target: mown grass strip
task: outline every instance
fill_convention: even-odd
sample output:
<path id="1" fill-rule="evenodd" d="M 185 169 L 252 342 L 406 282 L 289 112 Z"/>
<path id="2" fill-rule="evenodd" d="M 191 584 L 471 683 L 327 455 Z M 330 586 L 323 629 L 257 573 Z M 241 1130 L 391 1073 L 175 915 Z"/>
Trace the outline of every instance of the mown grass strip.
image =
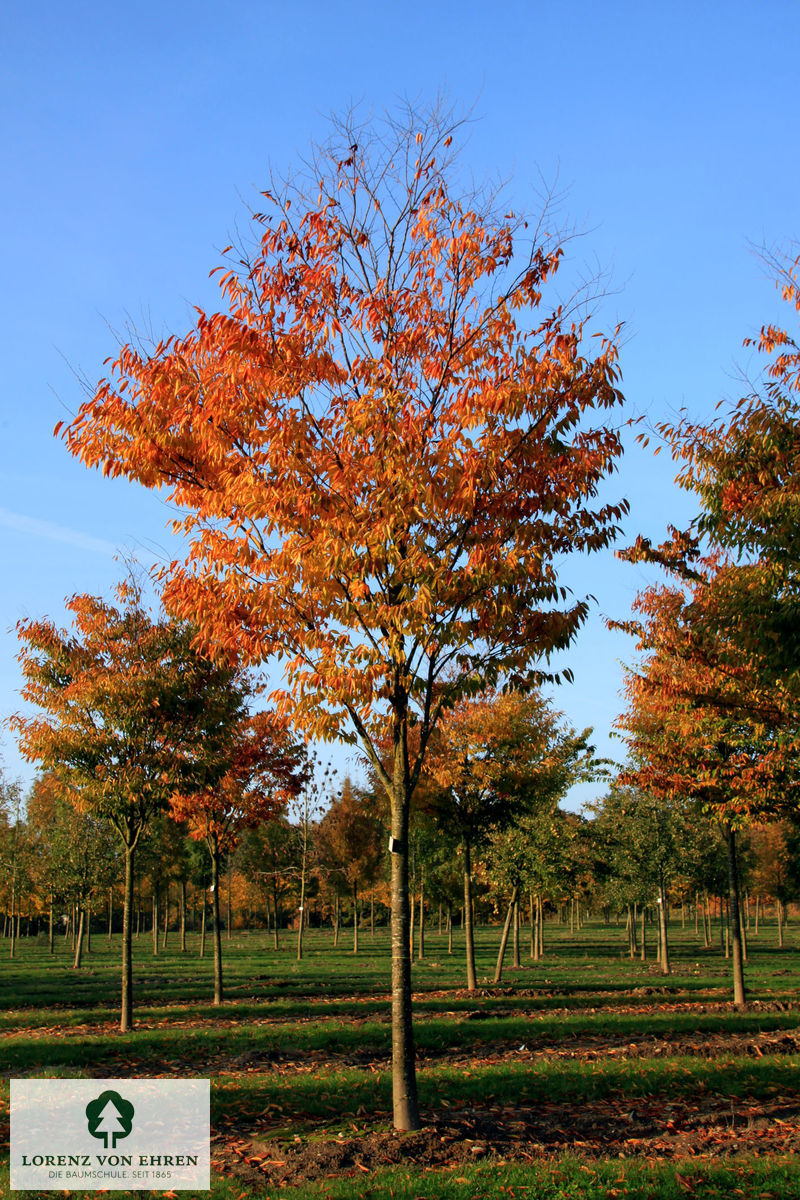
<path id="1" fill-rule="evenodd" d="M 568 1060 L 488 1064 L 465 1070 L 444 1066 L 421 1070 L 418 1075 L 420 1102 L 425 1112 L 448 1107 L 553 1103 L 575 1104 L 610 1098 L 626 1101 L 642 1098 L 697 1098 L 706 1095 L 766 1099 L 776 1095 L 797 1096 L 800 1089 L 800 1056 L 755 1059 L 732 1056 L 711 1061 L 683 1057 L 658 1060 L 580 1062 Z M 212 1089 L 212 1119 L 218 1128 L 229 1122 L 257 1127 L 268 1133 L 271 1127 L 285 1128 L 293 1119 L 331 1121 L 370 1114 L 371 1118 L 391 1111 L 391 1082 L 389 1072 L 366 1072 L 353 1069 L 326 1071 L 307 1069 L 303 1072 L 217 1079 Z"/>
<path id="2" fill-rule="evenodd" d="M 10 1073 L 60 1067 L 90 1067 L 103 1063 L 128 1060 L 140 1071 L 156 1073 L 191 1064 L 195 1074 L 202 1074 L 206 1062 L 219 1066 L 219 1059 L 275 1053 L 291 1057 L 314 1051 L 325 1053 L 357 1053 L 388 1057 L 392 1035 L 388 1023 L 367 1022 L 360 1024 L 318 1018 L 303 1024 L 240 1025 L 142 1029 L 124 1035 L 119 1033 L 91 1034 L 80 1032 L 38 1037 L 5 1038 L 2 1044 L 3 1071 Z M 707 1035 L 796 1030 L 800 1024 L 800 1012 L 733 1012 L 604 1014 L 601 1022 L 591 1013 L 555 1017 L 532 1014 L 527 1017 L 487 1016 L 480 1020 L 433 1017 L 417 1024 L 415 1034 L 418 1048 L 422 1053 L 453 1050 L 491 1053 L 492 1047 L 518 1043 L 529 1049 L 559 1047 L 580 1037 L 629 1039 L 664 1038 L 684 1034 Z M 226 1068 L 238 1069 L 234 1060 Z"/>

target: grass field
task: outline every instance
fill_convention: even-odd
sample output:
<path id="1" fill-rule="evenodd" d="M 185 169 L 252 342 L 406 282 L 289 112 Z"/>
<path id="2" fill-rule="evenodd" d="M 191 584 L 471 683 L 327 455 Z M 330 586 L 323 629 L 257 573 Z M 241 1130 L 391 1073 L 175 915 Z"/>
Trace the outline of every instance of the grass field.
<path id="1" fill-rule="evenodd" d="M 21 939 L 15 959 L 2 962 L 2 1064 L 5 1077 L 196 1077 L 212 1079 L 212 1196 L 217 1200 L 251 1197 L 411 1198 L 520 1197 L 538 1198 L 800 1196 L 800 937 L 791 926 L 781 951 L 770 926 L 750 939 L 749 1010 L 737 1013 L 729 1002 L 729 965 L 718 950 L 702 951 L 691 928 L 671 927 L 675 971 L 663 978 L 655 963 L 627 959 L 622 928 L 589 923 L 577 935 L 550 924 L 544 961 L 506 970 L 502 986 L 464 992 L 463 949 L 458 932 L 451 958 L 444 938 L 429 932 L 426 959 L 414 965 L 415 1023 L 424 1129 L 402 1136 L 391 1131 L 387 936 L 362 933 L 360 955 L 354 957 L 345 937 L 333 950 L 330 931 L 311 932 L 299 964 L 289 935 L 277 953 L 266 934 L 236 934 L 225 942 L 227 1001 L 220 1010 L 211 1006 L 211 960 L 198 958 L 193 938 L 185 955 L 173 944 L 154 957 L 148 936 L 135 941 L 136 1029 L 123 1036 L 117 1029 L 119 939 L 96 935 L 81 972 L 72 971 L 70 947 L 61 941 L 51 959 L 45 939 Z M 491 979 L 500 930 L 483 928 L 478 933 L 478 977 Z M 8 1085 L 1 1096 L 7 1126 Z"/>

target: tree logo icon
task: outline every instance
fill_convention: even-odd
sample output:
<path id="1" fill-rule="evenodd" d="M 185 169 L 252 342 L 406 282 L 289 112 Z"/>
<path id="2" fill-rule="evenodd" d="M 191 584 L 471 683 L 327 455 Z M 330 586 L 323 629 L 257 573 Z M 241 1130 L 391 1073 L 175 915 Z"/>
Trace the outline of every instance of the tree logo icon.
<path id="1" fill-rule="evenodd" d="M 105 1149 L 115 1149 L 118 1139 L 127 1137 L 131 1132 L 135 1106 L 114 1090 L 106 1090 L 88 1104 L 85 1110 L 90 1134 L 94 1137 L 103 1139 Z"/>

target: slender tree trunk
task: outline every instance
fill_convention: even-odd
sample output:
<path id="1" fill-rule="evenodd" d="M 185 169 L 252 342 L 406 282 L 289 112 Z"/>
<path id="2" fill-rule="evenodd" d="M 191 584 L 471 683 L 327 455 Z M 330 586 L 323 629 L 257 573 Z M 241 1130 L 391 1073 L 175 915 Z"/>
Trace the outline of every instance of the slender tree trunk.
<path id="1" fill-rule="evenodd" d="M 223 1003 L 223 984 L 220 903 L 219 895 L 220 875 L 219 869 L 220 863 L 220 852 L 219 845 L 216 839 L 210 839 L 209 844 L 211 863 L 212 881 L 211 885 L 212 897 L 212 930 L 214 954 L 214 991 L 213 1004 L 217 1006 Z"/>
<path id="2" fill-rule="evenodd" d="M 204 959 L 205 953 L 206 929 L 207 917 L 207 901 L 204 887 L 201 900 L 201 929 L 200 934 L 199 957 Z"/>
<path id="3" fill-rule="evenodd" d="M 180 949 L 181 953 L 185 953 L 187 948 L 186 943 L 186 883 L 185 879 L 181 879 L 180 884 Z"/>
<path id="4" fill-rule="evenodd" d="M 409 900 L 410 911 L 409 924 L 409 952 L 413 963 L 415 924 L 416 899 L 413 886 L 410 891 Z"/>
<path id="5" fill-rule="evenodd" d="M 48 913 L 49 917 L 48 928 L 48 943 L 49 953 L 54 955 L 54 933 L 53 910 L 53 894 L 51 891 L 49 898 L 49 904 Z"/>
<path id="6" fill-rule="evenodd" d="M 532 890 L 529 890 L 529 923 L 530 927 L 529 932 L 530 936 L 529 953 L 531 960 L 536 961 L 538 948 L 538 932 L 537 925 L 538 913 L 535 896 Z"/>
<path id="7" fill-rule="evenodd" d="M 438 934 L 441 939 L 443 929 L 443 906 L 440 900 L 438 907 Z"/>
<path id="8" fill-rule="evenodd" d="M 759 929 L 760 905 L 760 897 L 758 894 L 755 900 L 755 912 L 754 935 L 758 937 Z"/>
<path id="9" fill-rule="evenodd" d="M 448 955 L 452 955 L 453 951 L 453 930 L 452 911 L 452 907 L 448 905 L 447 920 L 448 948 Z"/>
<path id="10" fill-rule="evenodd" d="M 229 858 L 227 869 L 227 938 L 229 942 L 232 938 L 232 870 Z"/>
<path id="11" fill-rule="evenodd" d="M 666 889 L 662 882 L 660 886 L 658 910 L 660 962 L 662 975 L 670 975 L 670 965 L 668 941 L 667 914 L 667 902 Z"/>
<path id="12" fill-rule="evenodd" d="M 85 905 L 86 925 L 85 929 L 86 935 L 85 946 L 85 950 L 87 954 L 91 953 L 91 937 L 92 911 L 91 904 Z"/>
<path id="13" fill-rule="evenodd" d="M 517 894 L 514 901 L 513 926 L 513 967 L 518 969 L 521 965 L 520 960 L 520 947 L 519 942 L 520 920 L 519 904 L 518 887 Z"/>
<path id="14" fill-rule="evenodd" d="M 779 948 L 784 948 L 784 906 L 782 900 L 778 899 L 777 902 L 777 911 L 778 945 Z"/>
<path id="15" fill-rule="evenodd" d="M 518 894 L 518 886 L 515 886 L 509 903 L 501 937 L 493 983 L 498 984 L 501 978 L 503 963 L 509 932 L 513 918 Z"/>
<path id="16" fill-rule="evenodd" d="M 82 960 L 85 932 L 85 907 L 81 905 L 79 911 L 78 932 L 77 930 L 73 968 L 75 970 L 80 969 Z"/>
<path id="17" fill-rule="evenodd" d="M 358 904 L 358 896 L 357 885 L 354 881 L 352 890 L 353 904 L 353 954 L 357 956 L 359 947 L 358 942 L 358 927 L 359 923 Z"/>
<path id="18" fill-rule="evenodd" d="M 418 951 L 417 956 L 420 961 L 425 959 L 425 918 L 424 895 L 424 871 L 421 869 L 420 876 L 419 918 L 418 943 Z"/>
<path id="19" fill-rule="evenodd" d="M 640 927 L 641 932 L 640 959 L 642 962 L 646 961 L 646 905 L 643 905 L 641 910 Z"/>
<path id="20" fill-rule="evenodd" d="M 335 949 L 338 946 L 339 932 L 339 897 L 337 892 L 334 896 L 334 901 L 332 917 L 333 929 L 333 945 Z"/>
<path id="21" fill-rule="evenodd" d="M 704 893 L 703 908 L 703 919 L 704 937 L 705 943 L 704 948 L 710 950 L 712 945 L 712 935 L 710 905 L 710 899 L 708 893 Z"/>
<path id="22" fill-rule="evenodd" d="M 466 838 L 463 843 L 464 857 L 464 917 L 466 953 L 467 991 L 475 991 L 477 987 L 473 931 L 472 908 L 471 867 L 471 846 Z"/>
<path id="23" fill-rule="evenodd" d="M 279 907 L 278 890 L 277 875 L 273 875 L 273 915 L 274 919 L 273 930 L 273 949 L 277 951 L 279 948 Z M 337 937 L 338 935 L 338 925 L 337 927 Z"/>
<path id="24" fill-rule="evenodd" d="M 153 955 L 158 956 L 158 917 L 159 913 L 158 898 L 158 891 L 154 887 L 152 902 L 152 941 Z"/>
<path id="25" fill-rule="evenodd" d="M 731 924 L 734 1003 L 737 1008 L 744 1008 L 746 1004 L 741 935 L 738 868 L 737 861 L 735 831 L 730 825 L 725 825 L 725 834 L 727 845 L 729 900 Z"/>
<path id="26" fill-rule="evenodd" d="M 113 888 L 109 886 L 108 897 L 108 940 L 111 941 L 113 932 Z"/>
<path id="27" fill-rule="evenodd" d="M 169 909 L 169 884 L 167 884 L 164 897 L 164 914 L 162 932 L 162 949 L 166 949 L 168 941 Z"/>
<path id="28" fill-rule="evenodd" d="M 695 895 L 694 915 L 695 929 L 695 935 L 699 940 L 699 897 L 697 893 Z"/>
<path id="29" fill-rule="evenodd" d="M 120 1030 L 124 1033 L 130 1031 L 133 1023 L 132 1004 L 133 997 L 132 984 L 132 925 L 134 897 L 133 893 L 134 877 L 134 845 L 125 844 L 125 868 L 123 910 L 122 956 L 121 989 L 122 987 Z"/>
<path id="30" fill-rule="evenodd" d="M 537 908 L 537 932 L 538 948 L 537 961 L 543 960 L 545 948 L 544 945 L 544 903 L 542 894 L 538 893 L 536 898 Z"/>
<path id="31" fill-rule="evenodd" d="M 374 887 L 370 894 L 370 935 L 371 939 L 374 939 L 375 933 L 375 908 Z"/>
<path id="32" fill-rule="evenodd" d="M 302 959 L 303 955 L 303 934 L 305 922 L 305 907 L 306 867 L 305 846 L 304 848 L 301 869 L 300 901 L 296 957 L 298 961 Z"/>
<path id="33" fill-rule="evenodd" d="M 392 957 L 392 1077 L 394 1126 L 399 1130 L 417 1130 L 420 1126 L 415 1065 L 415 1055 L 412 1016 L 411 959 L 409 907 L 409 790 L 406 728 L 402 724 L 395 732 L 393 780 L 391 795 L 391 935 Z"/>

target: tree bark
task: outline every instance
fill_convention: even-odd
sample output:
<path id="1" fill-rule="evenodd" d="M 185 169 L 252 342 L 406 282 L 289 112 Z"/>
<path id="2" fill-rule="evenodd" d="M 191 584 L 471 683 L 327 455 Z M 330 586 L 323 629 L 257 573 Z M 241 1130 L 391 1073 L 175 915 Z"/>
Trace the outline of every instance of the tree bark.
<path id="1" fill-rule="evenodd" d="M 782 900 L 778 899 L 777 901 L 778 943 L 778 947 L 782 949 L 784 946 L 784 908 Z"/>
<path id="2" fill-rule="evenodd" d="M 359 950 L 358 933 L 359 916 L 358 911 L 358 898 L 357 883 L 354 882 L 352 887 L 353 909 L 353 954 L 357 955 Z"/>
<path id="3" fill-rule="evenodd" d="M 518 889 L 517 887 L 517 895 L 514 901 L 513 924 L 513 967 L 518 969 L 521 965 L 520 960 L 519 933 L 520 927 L 520 919 Z"/>
<path id="4" fill-rule="evenodd" d="M 646 905 L 643 905 L 641 911 L 641 917 L 640 934 L 641 938 L 640 955 L 640 959 L 642 962 L 646 961 Z"/>
<path id="5" fill-rule="evenodd" d="M 453 930 L 452 911 L 452 907 L 448 905 L 447 920 L 448 948 L 448 955 L 452 955 L 453 951 Z"/>
<path id="6" fill-rule="evenodd" d="M 125 848 L 125 867 L 123 913 L 122 958 L 121 986 L 122 990 L 121 1005 L 120 1029 L 122 1033 L 130 1031 L 133 1023 L 132 1008 L 132 936 L 134 865 L 134 846 L 126 843 Z"/>
<path id="7" fill-rule="evenodd" d="M 207 915 L 207 903 L 204 887 L 201 900 L 201 929 L 200 934 L 199 957 L 204 959 L 205 953 L 206 929 Z"/>
<path id="8" fill-rule="evenodd" d="M 402 723 L 395 727 L 393 773 L 391 797 L 391 935 L 392 957 L 392 1077 L 394 1126 L 399 1130 L 411 1131 L 420 1128 L 412 1018 L 412 1007 L 408 853 L 409 845 L 409 813 L 410 805 L 406 727 Z"/>
<path id="9" fill-rule="evenodd" d="M 510 929 L 513 918 L 518 895 L 518 884 L 514 889 L 509 903 L 501 937 L 493 983 L 496 984 L 500 982 L 502 971 L 504 957 Z"/>
<path id="10" fill-rule="evenodd" d="M 182 953 L 186 953 L 186 883 L 185 879 L 181 879 L 180 884 L 180 949 Z"/>
<path id="11" fill-rule="evenodd" d="M 85 906 L 81 905 L 79 910 L 78 933 L 77 931 L 75 950 L 73 965 L 74 970 L 80 969 L 81 965 L 85 931 Z"/>
<path id="12" fill-rule="evenodd" d="M 464 918 L 466 949 L 467 991 L 475 991 L 477 987 L 474 946 L 472 912 L 471 863 L 471 850 L 469 842 L 465 837 L 463 844 L 464 856 Z"/>
<path id="13" fill-rule="evenodd" d="M 725 834 L 727 846 L 728 878 L 732 947 L 732 959 L 734 1002 L 735 1006 L 740 1009 L 746 1007 L 746 998 L 743 965 L 739 893 L 739 884 L 735 832 L 731 825 L 725 825 Z"/>
<path id="14" fill-rule="evenodd" d="M 424 871 L 421 869 L 420 876 L 419 915 L 418 942 L 418 950 L 417 955 L 419 961 L 424 960 L 425 956 L 425 919 L 424 896 Z"/>
<path id="15" fill-rule="evenodd" d="M 663 884 L 660 885 L 658 910 L 659 926 L 660 960 L 661 972 L 665 975 L 670 975 L 670 967 L 667 924 L 667 902 L 666 889 Z"/>
<path id="16" fill-rule="evenodd" d="M 108 940 L 111 941 L 113 932 L 113 888 L 109 886 L 108 905 Z"/>
<path id="17" fill-rule="evenodd" d="M 219 870 L 220 860 L 220 854 L 219 845 L 216 839 L 210 839 L 209 846 L 211 861 L 212 881 L 211 885 L 212 897 L 212 930 L 214 954 L 214 993 L 213 1004 L 217 1006 L 222 1004 L 223 998 L 223 982 L 219 890 L 220 874 Z"/>
<path id="18" fill-rule="evenodd" d="M 54 954 L 54 934 L 53 911 L 53 895 L 51 891 L 49 899 L 49 913 L 48 936 L 48 946 L 50 955 Z"/>
<path id="19" fill-rule="evenodd" d="M 154 887 L 152 902 L 152 947 L 154 956 L 158 956 L 158 917 L 159 913 L 158 902 L 158 891 Z"/>

